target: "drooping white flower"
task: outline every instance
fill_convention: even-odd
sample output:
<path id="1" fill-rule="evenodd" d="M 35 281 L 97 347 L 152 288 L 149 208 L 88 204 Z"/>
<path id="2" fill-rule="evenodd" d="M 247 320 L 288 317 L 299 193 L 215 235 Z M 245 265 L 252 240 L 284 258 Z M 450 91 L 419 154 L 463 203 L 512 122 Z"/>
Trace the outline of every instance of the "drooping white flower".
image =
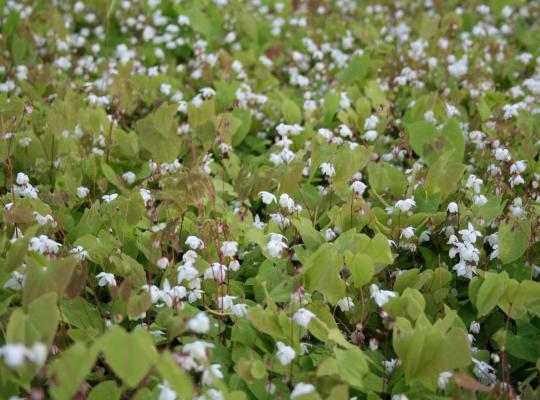
<path id="1" fill-rule="evenodd" d="M 183 346 L 183 352 L 187 354 L 196 360 L 203 362 L 207 361 L 207 350 L 214 348 L 214 344 L 202 341 L 194 341 Z"/>
<path id="2" fill-rule="evenodd" d="M 344 297 L 338 301 L 337 305 L 341 310 L 342 312 L 346 312 L 351 310 L 354 307 L 354 303 L 351 297 Z"/>
<path id="3" fill-rule="evenodd" d="M 210 327 L 210 321 L 208 317 L 205 312 L 199 312 L 199 313 L 195 315 L 196 316 L 192 318 L 188 321 L 187 325 L 190 330 L 196 333 L 205 333 L 209 331 Z"/>
<path id="4" fill-rule="evenodd" d="M 225 281 L 227 272 L 227 266 L 224 265 L 217 262 L 214 262 L 211 267 L 207 268 L 204 274 L 204 279 L 214 279 L 216 282 L 221 283 Z"/>
<path id="5" fill-rule="evenodd" d="M 447 207 L 447 212 L 451 214 L 454 214 L 458 212 L 459 208 L 458 209 L 458 204 L 455 202 L 450 202 Z"/>
<path id="6" fill-rule="evenodd" d="M 307 394 L 314 393 L 316 389 L 314 385 L 308 383 L 300 382 L 296 384 L 290 396 L 291 400 Z"/>
<path id="7" fill-rule="evenodd" d="M 81 246 L 77 246 L 75 247 L 68 252 L 73 255 L 78 261 L 82 261 L 88 258 L 89 257 L 89 253 Z"/>
<path id="8" fill-rule="evenodd" d="M 351 190 L 358 196 L 362 196 L 365 191 L 367 187 L 362 181 L 358 180 L 354 180 L 351 185 Z"/>
<path id="9" fill-rule="evenodd" d="M 109 203 L 117 199 L 118 198 L 118 194 L 114 193 L 109 195 L 104 195 L 102 196 L 102 200 L 103 200 L 107 203 Z"/>
<path id="10" fill-rule="evenodd" d="M 127 183 L 129 184 L 133 184 L 134 183 L 136 179 L 136 175 L 133 172 L 129 171 L 127 172 L 126 172 L 122 175 L 122 179 Z"/>
<path id="11" fill-rule="evenodd" d="M 278 360 L 282 366 L 285 366 L 291 363 L 294 358 L 296 357 L 296 353 L 294 349 L 280 341 L 276 342 L 277 348 L 276 356 Z"/>
<path id="12" fill-rule="evenodd" d="M 101 272 L 95 276 L 99 279 L 98 284 L 101 287 L 109 285 L 112 286 L 116 286 L 117 284 L 114 275 L 111 273 Z"/>
<path id="13" fill-rule="evenodd" d="M 177 399 L 177 395 L 175 391 L 165 382 L 158 384 L 158 388 L 160 389 L 158 400 L 175 400 Z"/>
<path id="14" fill-rule="evenodd" d="M 452 373 L 447 371 L 446 371 L 439 373 L 438 381 L 438 385 L 439 389 L 444 390 L 444 389 L 447 385 L 449 381 L 452 376 Z"/>
<path id="15" fill-rule="evenodd" d="M 238 250 L 238 243 L 235 241 L 224 241 L 221 246 L 220 250 L 223 256 L 228 257 L 234 257 L 236 254 Z"/>
<path id="16" fill-rule="evenodd" d="M 336 171 L 331 163 L 322 162 L 320 166 L 322 172 L 324 176 L 330 179 L 331 178 L 334 176 L 335 176 Z"/>
<path id="17" fill-rule="evenodd" d="M 164 270 L 168 267 L 169 263 L 169 261 L 167 257 L 161 257 L 157 260 L 156 265 L 157 267 L 163 270 Z"/>
<path id="18" fill-rule="evenodd" d="M 271 257 L 273 257 L 277 258 L 281 256 L 283 250 L 288 248 L 287 244 L 282 241 L 286 239 L 283 235 L 280 234 L 272 233 L 270 235 L 271 237 L 269 242 L 267 243 L 266 248 L 269 253 Z"/>
<path id="19" fill-rule="evenodd" d="M 376 284 L 372 284 L 370 287 L 370 291 L 371 297 L 379 307 L 381 307 L 387 303 L 391 297 L 396 297 L 397 295 L 395 292 L 386 290 L 380 290 L 378 286 Z"/>
<path id="20" fill-rule="evenodd" d="M 214 380 L 219 380 L 223 378 L 224 376 L 222 372 L 221 371 L 221 365 L 219 364 L 212 364 L 209 366 L 204 368 L 202 376 L 202 384 L 205 385 L 211 385 L 216 381 Z"/>
<path id="21" fill-rule="evenodd" d="M 410 199 L 398 200 L 395 204 L 395 208 L 397 208 L 402 212 L 407 212 L 411 210 L 416 204 L 415 200 L 412 198 L 408 198 Z"/>
<path id="22" fill-rule="evenodd" d="M 293 320 L 302 327 L 307 329 L 308 325 L 312 318 L 316 317 L 316 315 L 312 312 L 304 308 L 301 308 L 297 310 L 293 316 Z"/>
<path id="23" fill-rule="evenodd" d="M 477 238 L 482 236 L 480 232 L 475 229 L 473 225 L 469 222 L 468 224 L 468 228 L 467 229 L 463 229 L 458 232 L 461 236 L 464 242 L 475 243 Z"/>
<path id="24" fill-rule="evenodd" d="M 41 235 L 37 237 L 32 237 L 30 240 L 30 244 L 29 249 L 38 252 L 42 254 L 56 254 L 59 250 L 62 245 L 59 243 L 49 238 L 45 235 Z"/>
<path id="25" fill-rule="evenodd" d="M 235 316 L 240 317 L 245 317 L 247 316 L 247 312 L 249 308 L 250 307 L 246 304 L 244 303 L 240 303 L 238 304 L 234 304 L 231 308 L 230 306 L 230 310 Z"/>
<path id="26" fill-rule="evenodd" d="M 405 237 L 403 238 L 409 239 L 413 238 L 415 236 L 414 232 L 414 228 L 410 226 L 403 228 L 400 235 L 400 237 Z"/>
<path id="27" fill-rule="evenodd" d="M 195 250 L 204 248 L 204 242 L 196 236 L 191 235 L 186 238 L 185 244 L 191 248 L 191 249 Z"/>
<path id="28" fill-rule="evenodd" d="M 3 358 L 6 365 L 10 368 L 14 369 L 18 368 L 23 365 L 27 356 L 27 348 L 22 344 L 7 344 L 0 348 L 0 353 Z"/>
<path id="29" fill-rule="evenodd" d="M 76 190 L 77 197 L 81 198 L 85 198 L 87 197 L 89 193 L 89 189 L 85 187 L 81 186 L 79 186 Z"/>
<path id="30" fill-rule="evenodd" d="M 372 115 L 366 119 L 364 125 L 364 129 L 367 130 L 375 129 L 379 121 L 379 119 L 376 115 Z"/>
<path id="31" fill-rule="evenodd" d="M 474 334 L 478 334 L 480 331 L 480 323 L 477 321 L 475 321 L 473 320 L 470 325 L 469 330 L 470 332 Z"/>
<path id="32" fill-rule="evenodd" d="M 276 196 L 270 192 L 262 191 L 260 193 L 259 191 L 259 196 L 264 204 L 270 204 L 273 202 L 277 202 Z"/>

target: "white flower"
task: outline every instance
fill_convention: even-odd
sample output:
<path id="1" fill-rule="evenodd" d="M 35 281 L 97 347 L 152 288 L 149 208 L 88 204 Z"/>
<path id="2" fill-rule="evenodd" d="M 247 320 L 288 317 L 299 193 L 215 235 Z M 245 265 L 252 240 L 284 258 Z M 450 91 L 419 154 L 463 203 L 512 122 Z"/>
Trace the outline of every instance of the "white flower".
<path id="1" fill-rule="evenodd" d="M 459 208 L 458 209 L 458 204 L 455 202 L 450 202 L 447 207 L 447 212 L 453 214 L 458 212 Z"/>
<path id="2" fill-rule="evenodd" d="M 358 196 L 362 196 L 365 191 L 367 187 L 363 182 L 359 180 L 356 180 L 352 182 L 351 186 L 351 190 Z"/>
<path id="3" fill-rule="evenodd" d="M 118 194 L 114 193 L 109 195 L 103 195 L 101 199 L 108 203 L 113 201 L 118 198 Z"/>
<path id="4" fill-rule="evenodd" d="M 56 254 L 59 250 L 62 245 L 59 243 L 49 238 L 45 235 L 41 235 L 38 237 L 31 237 L 29 249 L 38 252 L 42 254 Z"/>
<path id="5" fill-rule="evenodd" d="M 468 228 L 467 229 L 463 229 L 458 232 L 461 236 L 464 242 L 475 243 L 477 238 L 482 236 L 480 232 L 475 230 L 474 226 L 469 222 L 468 224 Z"/>
<path id="6" fill-rule="evenodd" d="M 502 161 L 509 161 L 511 160 L 511 156 L 509 150 L 507 149 L 502 148 L 498 148 L 494 150 L 494 155 L 497 160 Z"/>
<path id="7" fill-rule="evenodd" d="M 276 342 L 277 348 L 276 356 L 282 366 L 285 366 L 291 363 L 294 358 L 296 357 L 296 354 L 295 350 L 291 347 L 286 345 L 280 341 Z"/>
<path id="8" fill-rule="evenodd" d="M 478 360 L 474 358 L 472 360 L 475 365 L 473 369 L 473 372 L 481 382 L 487 385 L 493 385 L 496 381 L 497 377 L 494 373 L 495 369 L 486 362 Z"/>
<path id="9" fill-rule="evenodd" d="M 230 311 L 235 315 L 238 317 L 246 317 L 249 306 L 247 304 L 243 303 L 238 303 L 240 304 L 236 304 L 231 307 L 230 306 Z"/>
<path id="10" fill-rule="evenodd" d="M 0 348 L 0 353 L 4 359 L 5 364 L 10 368 L 14 369 L 18 368 L 23 365 L 25 360 L 27 356 L 27 348 L 22 344 L 7 344 Z"/>
<path id="11" fill-rule="evenodd" d="M 217 262 L 214 262 L 211 267 L 207 268 L 204 274 L 204 279 L 214 279 L 216 282 L 221 283 L 225 281 L 227 271 L 227 267 L 224 265 Z"/>
<path id="12" fill-rule="evenodd" d="M 276 196 L 270 192 L 262 191 L 258 193 L 258 194 L 264 204 L 270 204 L 273 202 L 277 202 Z"/>
<path id="13" fill-rule="evenodd" d="M 473 320 L 470 325 L 469 330 L 470 332 L 474 334 L 478 334 L 480 331 L 480 323 L 477 321 L 475 321 Z"/>
<path id="14" fill-rule="evenodd" d="M 371 297 L 379 307 L 381 307 L 387 303 L 391 297 L 396 297 L 397 295 L 395 292 L 391 291 L 384 290 L 380 290 L 378 286 L 376 284 L 372 284 L 370 287 L 370 291 Z"/>
<path id="15" fill-rule="evenodd" d="M 102 287 L 107 285 L 114 286 L 117 284 L 114 276 L 112 273 L 101 272 L 95 276 L 99 279 L 98 284 L 98 286 Z"/>
<path id="16" fill-rule="evenodd" d="M 330 228 L 325 231 L 325 240 L 329 242 L 333 241 L 337 236 L 335 232 Z"/>
<path id="17" fill-rule="evenodd" d="M 207 361 L 207 349 L 215 348 L 213 344 L 201 341 L 194 341 L 194 342 L 187 344 L 183 346 L 183 352 L 186 353 L 191 357 L 199 361 L 203 362 Z"/>
<path id="18" fill-rule="evenodd" d="M 315 386 L 311 384 L 307 383 L 299 382 L 294 388 L 290 396 L 291 399 L 294 399 L 303 395 L 309 394 L 315 392 Z"/>
<path id="19" fill-rule="evenodd" d="M 202 384 L 205 385 L 212 385 L 213 383 L 216 379 L 218 380 L 223 378 L 224 376 L 220 369 L 222 365 L 218 364 L 212 364 L 208 367 L 205 367 L 202 376 Z"/>
<path id="20" fill-rule="evenodd" d="M 518 174 L 522 173 L 526 170 L 527 166 L 527 164 L 526 160 L 519 160 L 512 164 L 510 168 L 510 173 L 514 174 Z"/>
<path id="21" fill-rule="evenodd" d="M 48 353 L 47 348 L 43 343 L 35 342 L 27 351 L 27 356 L 35 365 L 41 366 L 45 364 L 47 357 Z"/>
<path id="22" fill-rule="evenodd" d="M 164 270 L 168 267 L 169 263 L 169 260 L 166 258 L 168 257 L 162 257 L 158 259 L 156 263 L 157 267 L 163 270 Z"/>
<path id="23" fill-rule="evenodd" d="M 267 244 L 266 248 L 269 253 L 271 257 L 277 258 L 280 257 L 283 250 L 288 248 L 287 244 L 282 242 L 285 238 L 284 236 L 279 234 L 273 233 L 270 234 L 271 238 L 270 240 Z"/>
<path id="24" fill-rule="evenodd" d="M 238 297 L 236 296 L 224 295 L 226 296 L 221 296 L 217 298 L 218 308 L 224 311 L 228 311 L 232 309 L 233 307 L 233 301 Z"/>
<path id="25" fill-rule="evenodd" d="M 401 231 L 400 237 L 405 237 L 403 238 L 409 239 L 413 238 L 415 234 L 414 233 L 414 228 L 410 226 L 405 228 Z"/>
<path id="26" fill-rule="evenodd" d="M 323 174 L 324 175 L 328 178 L 331 178 L 336 175 L 335 174 L 336 172 L 332 164 L 330 163 L 328 163 L 324 162 L 326 163 L 321 163 L 320 167 Z"/>
<path id="27" fill-rule="evenodd" d="M 298 324 L 304 328 L 307 328 L 312 318 L 316 317 L 316 315 L 312 312 L 304 308 L 301 308 L 297 310 L 293 316 L 293 320 Z"/>
<path id="28" fill-rule="evenodd" d="M 447 371 L 439 373 L 438 384 L 439 389 L 443 390 L 447 385 L 449 381 L 452 376 L 452 373 Z"/>
<path id="29" fill-rule="evenodd" d="M 127 183 L 129 184 L 133 184 L 134 183 L 136 179 L 136 175 L 133 172 L 129 171 L 127 172 L 126 172 L 122 175 L 122 179 Z"/>
<path id="30" fill-rule="evenodd" d="M 236 254 L 238 250 L 238 243 L 235 241 L 224 241 L 221 246 L 220 250 L 223 256 L 227 257 L 234 257 Z"/>
<path id="31" fill-rule="evenodd" d="M 416 204 L 415 200 L 412 198 L 408 199 L 406 199 L 397 201 L 395 204 L 395 208 L 397 208 L 402 212 L 407 212 L 411 210 Z"/>
<path id="32" fill-rule="evenodd" d="M 279 202 L 280 206 L 286 209 L 290 212 L 299 211 L 298 207 L 296 205 L 295 201 L 288 194 L 284 193 L 280 195 Z"/>
<path id="33" fill-rule="evenodd" d="M 364 129 L 368 130 L 375 129 L 379 121 L 379 119 L 376 115 L 372 115 L 366 119 L 364 125 Z"/>
<path id="34" fill-rule="evenodd" d="M 77 246 L 72 249 L 71 249 L 69 253 L 73 255 L 75 259 L 79 260 L 77 261 L 82 261 L 89 257 L 89 253 L 81 246 Z"/>
<path id="35" fill-rule="evenodd" d="M 21 172 L 18 172 L 16 178 L 16 182 L 17 184 L 22 186 L 24 185 L 28 185 L 29 183 L 29 177 L 25 174 Z"/>
<path id="36" fill-rule="evenodd" d="M 177 269 L 178 274 L 177 279 L 179 283 L 185 280 L 187 281 L 191 281 L 196 278 L 199 274 L 198 270 L 190 263 L 184 263 L 186 264 L 181 264 Z"/>
<path id="37" fill-rule="evenodd" d="M 204 248 L 204 242 L 196 236 L 191 235 L 186 238 L 185 244 L 191 248 L 191 249 L 195 250 Z"/>
<path id="38" fill-rule="evenodd" d="M 467 262 L 463 260 L 458 263 L 459 264 L 454 265 L 453 270 L 456 271 L 457 276 L 464 277 L 468 279 L 472 279 L 473 275 L 477 273 L 475 265 L 467 263 Z"/>
<path id="39" fill-rule="evenodd" d="M 152 202 L 152 198 L 151 193 L 149 190 L 142 188 L 139 191 L 140 195 L 142 198 L 145 205 L 146 207 L 151 200 Z"/>
<path id="40" fill-rule="evenodd" d="M 397 394 L 392 396 L 391 400 L 408 400 L 408 397 L 404 394 Z"/>
<path id="41" fill-rule="evenodd" d="M 165 382 L 163 383 L 158 384 L 158 388 L 160 389 L 158 400 L 176 400 L 177 398 L 176 392 Z"/>
<path id="42" fill-rule="evenodd" d="M 188 329 L 196 333 L 205 333 L 209 331 L 210 327 L 210 321 L 205 312 L 199 312 L 196 316 L 190 319 L 187 324 Z"/>
<path id="43" fill-rule="evenodd" d="M 272 395 L 274 394 L 276 389 L 276 385 L 271 381 L 267 381 L 269 382 L 265 385 L 265 390 L 268 394 Z"/>
<path id="44" fill-rule="evenodd" d="M 475 195 L 473 198 L 473 200 L 474 204 L 478 206 L 482 206 L 486 204 L 488 201 L 485 195 Z"/>
<path id="45" fill-rule="evenodd" d="M 354 303 L 351 297 L 344 297 L 338 301 L 337 305 L 341 310 L 342 312 L 346 312 L 351 310 L 353 308 L 354 304 Z"/>
<path id="46" fill-rule="evenodd" d="M 469 176 L 465 186 L 470 189 L 472 188 L 473 189 L 475 193 L 479 193 L 481 189 L 481 185 L 483 184 L 483 180 L 478 178 L 473 174 Z"/>
<path id="47" fill-rule="evenodd" d="M 373 130 L 367 130 L 362 137 L 367 141 L 373 141 L 377 138 L 378 134 L 377 131 Z"/>
<path id="48" fill-rule="evenodd" d="M 229 264 L 229 266 L 228 266 L 231 271 L 235 272 L 239 270 L 241 265 L 240 266 L 240 262 L 236 259 L 233 259 Z"/>
<path id="49" fill-rule="evenodd" d="M 34 212 L 34 218 L 39 225 L 45 225 L 49 222 L 54 226 L 56 225 L 53 217 L 49 214 L 43 216 L 37 212 Z"/>

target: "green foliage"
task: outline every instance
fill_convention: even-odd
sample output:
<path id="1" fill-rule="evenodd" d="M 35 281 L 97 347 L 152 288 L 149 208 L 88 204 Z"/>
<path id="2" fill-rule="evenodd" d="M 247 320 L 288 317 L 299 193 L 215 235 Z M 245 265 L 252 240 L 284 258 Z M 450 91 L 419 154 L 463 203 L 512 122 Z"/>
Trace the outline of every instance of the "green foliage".
<path id="1" fill-rule="evenodd" d="M 0 399 L 127 399 L 142 400 L 393 399 L 540 399 L 540 157 L 540 3 L 520 0 L 394 2 L 230 0 L 134 1 L 2 1 L 0 84 L 0 337 Z"/>

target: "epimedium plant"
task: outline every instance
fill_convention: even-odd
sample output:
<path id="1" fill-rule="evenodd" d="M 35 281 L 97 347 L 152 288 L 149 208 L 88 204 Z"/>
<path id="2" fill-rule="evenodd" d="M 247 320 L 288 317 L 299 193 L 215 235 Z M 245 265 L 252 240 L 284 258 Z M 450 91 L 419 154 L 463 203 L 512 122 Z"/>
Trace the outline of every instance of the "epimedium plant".
<path id="1" fill-rule="evenodd" d="M 372 399 L 540 399 L 539 165 L 540 127 L 540 6 L 527 1 L 445 2 L 266 1 L 204 0 L 78 1 L 2 2 L 0 110 L 1 142 L 0 320 L 2 327 L 0 354 L 0 394 L 5 399 Z"/>

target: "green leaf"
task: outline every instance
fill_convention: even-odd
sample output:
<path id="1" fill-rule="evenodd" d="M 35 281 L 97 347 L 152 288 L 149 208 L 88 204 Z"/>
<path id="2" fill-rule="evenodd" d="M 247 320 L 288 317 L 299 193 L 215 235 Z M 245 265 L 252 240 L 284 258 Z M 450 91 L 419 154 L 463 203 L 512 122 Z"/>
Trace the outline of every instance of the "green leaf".
<path id="1" fill-rule="evenodd" d="M 76 343 L 60 353 L 60 358 L 56 359 L 49 367 L 47 371 L 52 383 L 50 389 L 51 394 L 54 399 L 60 400 L 65 399 L 67 400 L 72 399 L 76 392 L 78 391 L 81 384 L 90 372 L 97 358 L 97 351 L 86 348 L 85 344 L 80 343 Z"/>
<path id="2" fill-rule="evenodd" d="M 177 106 L 173 105 L 163 105 L 147 117 L 140 120 L 135 124 L 135 128 L 138 133 L 141 146 L 150 153 L 154 160 L 169 163 L 177 158 L 181 149 L 182 141 L 176 130 L 176 119 L 175 117 Z M 209 118 L 213 117 L 213 112 L 212 114 Z"/>
<path id="3" fill-rule="evenodd" d="M 128 333 L 119 327 L 113 327 L 106 335 L 102 337 L 98 345 L 103 354 L 107 363 L 112 369 L 129 387 L 133 388 L 137 385 L 156 363 L 158 356 L 152 339 L 146 330 L 140 329 L 136 329 L 132 332 Z"/>
<path id="4" fill-rule="evenodd" d="M 298 231 L 303 241 L 307 248 L 315 249 L 323 243 L 324 243 L 324 239 L 321 233 L 314 228 L 312 223 L 310 219 L 304 218 L 300 218 L 298 219 L 293 219 L 292 223 Z"/>
<path id="5" fill-rule="evenodd" d="M 29 305 L 26 314 L 20 307 L 14 311 L 11 316 L 7 327 L 6 340 L 9 343 L 23 343 L 28 346 L 32 345 L 36 342 L 40 342 L 44 344 L 48 347 L 52 345 L 60 318 L 57 304 L 57 293 L 51 292 L 33 300 Z"/>
<path id="6" fill-rule="evenodd" d="M 174 360 L 169 352 L 163 352 L 160 357 L 157 363 L 157 369 L 162 378 L 175 390 L 180 399 L 189 399 L 194 397 L 194 385 L 190 376 L 183 371 L 175 360 Z"/>
<path id="7" fill-rule="evenodd" d="M 363 55 L 361 56 L 356 56 L 351 59 L 347 67 L 338 76 L 341 81 L 345 84 L 350 85 L 356 81 L 360 81 L 364 79 L 367 74 L 368 70 L 369 60 L 367 56 Z"/>
<path id="8" fill-rule="evenodd" d="M 498 236 L 499 238 L 499 257 L 503 263 L 507 264 L 518 259 L 528 248 L 531 235 L 531 225 L 530 221 L 523 220 L 519 221 L 512 217 L 507 221 L 503 221 L 499 226 Z"/>
<path id="9" fill-rule="evenodd" d="M 507 273 L 505 272 L 500 273 L 486 272 L 484 276 L 484 280 L 478 291 L 476 299 L 476 307 L 478 311 L 478 318 L 488 314 L 497 304 L 506 291 L 506 284 L 509 279 Z"/>
<path id="10" fill-rule="evenodd" d="M 303 273 L 307 291 L 312 291 L 316 290 L 324 294 L 328 299 L 331 304 L 335 305 L 341 298 L 345 297 L 345 284 L 339 275 L 343 265 L 343 261 L 341 256 L 331 244 L 325 243 L 312 255 L 308 259 L 304 265 Z"/>
<path id="11" fill-rule="evenodd" d="M 282 102 L 281 107 L 281 111 L 284 119 L 286 123 L 291 124 L 299 124 L 302 119 L 302 114 L 300 108 L 296 104 L 296 103 L 289 99 L 287 99 Z"/>
<path id="12" fill-rule="evenodd" d="M 359 348 L 355 347 L 346 350 L 342 350 L 336 347 L 334 351 L 338 373 L 343 380 L 350 385 L 358 389 L 362 389 L 363 378 L 368 371 L 368 366 L 366 358 L 363 352 Z"/>
<path id="13" fill-rule="evenodd" d="M 100 383 L 95 386 L 89 393 L 88 400 L 100 400 L 105 399 L 112 400 L 116 400 L 120 399 L 122 392 L 121 388 L 117 386 L 116 382 L 111 380 L 107 380 Z"/>
<path id="14" fill-rule="evenodd" d="M 348 267 L 353 277 L 354 282 L 354 286 L 358 288 L 363 286 L 369 283 L 373 277 L 375 268 L 374 267 L 372 259 L 368 256 L 364 254 L 356 254 L 348 265 Z"/>

